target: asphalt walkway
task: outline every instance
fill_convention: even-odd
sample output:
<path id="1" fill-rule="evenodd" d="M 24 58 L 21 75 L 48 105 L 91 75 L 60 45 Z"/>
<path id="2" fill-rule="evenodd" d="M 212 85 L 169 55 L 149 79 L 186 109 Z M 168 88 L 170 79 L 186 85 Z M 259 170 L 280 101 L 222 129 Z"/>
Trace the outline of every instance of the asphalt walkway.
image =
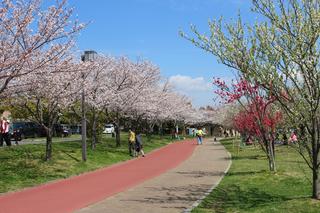
<path id="1" fill-rule="evenodd" d="M 178 142 L 174 143 L 148 154 L 145 158 L 140 158 L 132 160 L 82 175 L 27 189 L 18 192 L 5 194 L 0 196 L 0 212 L 7 213 L 40 213 L 44 212 L 48 213 L 81 212 L 134 212 L 180 212 L 188 208 L 213 186 L 217 184 L 230 164 L 229 156 L 224 147 L 216 143 L 211 140 L 207 140 L 203 145 L 197 146 L 194 139 L 193 141 Z"/>

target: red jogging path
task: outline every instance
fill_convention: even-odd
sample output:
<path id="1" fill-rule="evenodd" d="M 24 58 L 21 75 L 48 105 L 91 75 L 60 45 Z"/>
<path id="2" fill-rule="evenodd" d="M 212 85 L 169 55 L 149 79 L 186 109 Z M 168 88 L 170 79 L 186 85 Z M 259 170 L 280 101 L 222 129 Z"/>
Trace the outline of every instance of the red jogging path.
<path id="1" fill-rule="evenodd" d="M 178 142 L 168 145 L 149 154 L 144 158 L 140 158 L 124 162 L 92 172 L 51 183 L 31 188 L 17 192 L 5 194 L 0 197 L 0 213 L 58 213 L 71 212 L 102 200 L 115 194 L 121 192 L 147 180 L 157 176 L 177 166 L 190 157 L 196 147 L 196 143 L 192 140 L 182 142 Z"/>

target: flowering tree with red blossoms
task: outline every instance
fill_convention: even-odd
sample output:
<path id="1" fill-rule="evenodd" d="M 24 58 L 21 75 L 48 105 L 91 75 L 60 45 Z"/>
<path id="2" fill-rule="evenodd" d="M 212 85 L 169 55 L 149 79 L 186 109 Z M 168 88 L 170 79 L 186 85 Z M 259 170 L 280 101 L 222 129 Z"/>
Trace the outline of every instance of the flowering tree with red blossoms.
<path id="1" fill-rule="evenodd" d="M 282 116 L 281 112 L 275 110 L 274 102 L 275 100 L 273 96 L 269 96 L 262 91 L 258 84 L 250 83 L 244 79 L 241 79 L 230 87 L 223 81 L 217 78 L 213 83 L 219 88 L 214 92 L 217 94 L 223 99 L 225 103 L 231 103 L 238 101 L 243 106 L 243 110 L 236 115 L 234 119 L 234 126 L 240 133 L 257 138 L 262 149 L 266 153 L 269 163 L 269 167 L 270 171 L 276 171 L 274 145 L 276 130 L 277 125 L 281 122 Z"/>

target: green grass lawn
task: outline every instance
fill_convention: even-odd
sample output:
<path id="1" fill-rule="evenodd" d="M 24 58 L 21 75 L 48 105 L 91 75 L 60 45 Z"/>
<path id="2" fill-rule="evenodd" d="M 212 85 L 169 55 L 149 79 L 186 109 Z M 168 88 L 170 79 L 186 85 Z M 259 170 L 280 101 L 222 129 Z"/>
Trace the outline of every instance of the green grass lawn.
<path id="1" fill-rule="evenodd" d="M 308 213 L 315 212 L 320 212 L 320 202 L 315 200 L 311 199 L 311 171 L 306 165 L 301 158 L 292 148 L 285 146 L 277 146 L 276 152 L 277 173 L 273 174 L 268 171 L 268 165 L 267 160 L 263 152 L 258 148 L 248 146 L 242 149 L 238 152 L 237 148 L 233 147 L 231 139 L 221 141 L 232 155 L 232 165 L 228 173 L 208 197 L 195 209 L 191 212 L 197 213 L 212 212 L 304 212 Z"/>
<path id="2" fill-rule="evenodd" d="M 5 147 L 0 149 L 0 193 L 16 190 L 36 185 L 50 181 L 65 178 L 85 172 L 94 170 L 108 165 L 127 160 L 132 158 L 128 154 L 127 133 L 123 133 L 121 136 L 122 147 L 115 147 L 115 139 L 110 137 L 110 135 L 104 135 L 98 144 L 96 150 L 92 151 L 90 148 L 90 141 L 88 141 L 88 157 L 85 163 L 81 161 L 81 142 L 71 142 L 53 143 L 53 159 L 49 162 L 43 161 L 45 152 L 45 144 L 29 145 L 22 145 L 10 147 Z M 170 136 L 161 138 L 158 136 L 153 136 L 150 138 L 143 137 L 144 147 L 144 151 L 147 153 L 155 149 L 165 145 L 171 142 Z"/>

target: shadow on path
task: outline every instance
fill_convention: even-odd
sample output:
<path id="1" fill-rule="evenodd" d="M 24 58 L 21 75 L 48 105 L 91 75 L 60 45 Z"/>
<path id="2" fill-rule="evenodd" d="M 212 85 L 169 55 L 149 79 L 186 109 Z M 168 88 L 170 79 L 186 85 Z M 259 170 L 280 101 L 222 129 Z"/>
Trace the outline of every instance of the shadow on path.
<path id="1" fill-rule="evenodd" d="M 160 192 L 159 193 L 157 193 L 161 195 L 151 196 L 147 196 L 142 199 L 130 199 L 124 200 L 122 201 L 129 202 L 137 202 L 143 205 L 144 203 L 149 204 L 165 204 L 163 203 L 169 204 L 167 203 L 174 205 L 174 207 L 172 206 L 169 208 L 181 209 L 181 210 L 185 209 L 185 206 L 179 205 L 177 204 L 182 202 L 185 203 L 191 203 L 195 201 L 207 191 L 207 189 L 211 187 L 212 186 L 209 184 L 194 185 L 192 184 L 190 185 L 178 187 L 146 187 L 147 190 Z M 167 207 L 162 207 L 165 208 Z"/>

